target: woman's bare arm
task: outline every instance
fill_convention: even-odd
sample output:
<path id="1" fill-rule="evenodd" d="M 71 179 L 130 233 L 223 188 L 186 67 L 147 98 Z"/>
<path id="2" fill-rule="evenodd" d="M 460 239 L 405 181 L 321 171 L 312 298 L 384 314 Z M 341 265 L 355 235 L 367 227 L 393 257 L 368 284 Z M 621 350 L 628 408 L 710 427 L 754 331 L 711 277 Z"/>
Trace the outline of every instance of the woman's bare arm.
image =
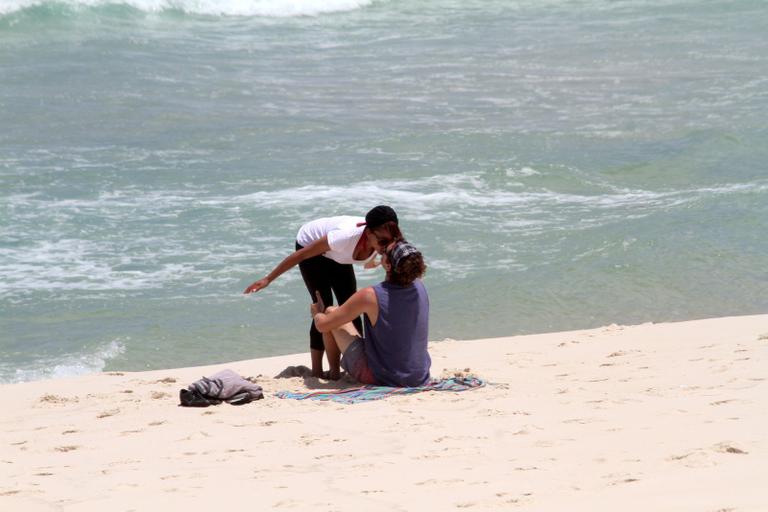
<path id="1" fill-rule="evenodd" d="M 328 243 L 327 236 L 318 240 L 299 250 L 294 252 L 288 256 L 279 264 L 265 277 L 251 284 L 244 292 L 246 294 L 253 293 L 267 287 L 273 281 L 282 274 L 302 261 L 329 251 L 330 247 Z"/>

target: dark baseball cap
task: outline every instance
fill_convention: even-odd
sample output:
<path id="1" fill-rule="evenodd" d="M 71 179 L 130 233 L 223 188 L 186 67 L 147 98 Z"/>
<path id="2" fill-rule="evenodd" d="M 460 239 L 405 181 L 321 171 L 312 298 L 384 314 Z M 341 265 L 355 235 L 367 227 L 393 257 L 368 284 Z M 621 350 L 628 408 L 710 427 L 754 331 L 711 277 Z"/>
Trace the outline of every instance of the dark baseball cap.
<path id="1" fill-rule="evenodd" d="M 393 222 L 398 225 L 398 218 L 395 212 L 391 207 L 384 205 L 379 205 L 370 210 L 365 217 L 365 225 L 370 228 L 374 229 L 388 222 Z"/>

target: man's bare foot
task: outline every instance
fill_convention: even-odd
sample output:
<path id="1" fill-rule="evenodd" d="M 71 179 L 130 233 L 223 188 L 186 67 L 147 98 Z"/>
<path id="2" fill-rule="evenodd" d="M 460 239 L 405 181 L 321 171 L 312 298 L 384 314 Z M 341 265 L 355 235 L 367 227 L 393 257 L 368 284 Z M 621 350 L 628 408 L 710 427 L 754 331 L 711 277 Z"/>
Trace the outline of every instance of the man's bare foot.
<path id="1" fill-rule="evenodd" d="M 329 370 L 327 379 L 330 380 L 336 381 L 340 379 L 340 370 L 335 370 L 337 371 L 330 371 Z"/>

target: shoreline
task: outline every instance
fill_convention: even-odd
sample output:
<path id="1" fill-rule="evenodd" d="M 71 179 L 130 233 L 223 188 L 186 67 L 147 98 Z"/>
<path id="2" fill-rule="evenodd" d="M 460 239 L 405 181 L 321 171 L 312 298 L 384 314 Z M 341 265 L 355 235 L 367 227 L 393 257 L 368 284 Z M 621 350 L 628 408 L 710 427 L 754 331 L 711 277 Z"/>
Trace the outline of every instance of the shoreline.
<path id="1" fill-rule="evenodd" d="M 193 364 L 189 366 L 183 366 L 149 369 L 104 369 L 92 371 L 88 373 L 79 373 L 38 377 L 30 380 L 4 381 L 0 380 L 0 387 L 43 382 L 58 382 L 81 379 L 101 375 L 129 374 L 134 375 L 181 371 L 184 375 L 189 370 L 198 369 L 207 372 L 212 373 L 231 365 L 243 364 L 246 368 L 260 367 L 258 362 L 263 361 L 267 364 L 267 368 L 277 367 L 268 363 L 272 360 L 279 362 L 284 359 L 285 365 L 309 365 L 309 352 L 291 352 L 286 353 L 207 364 Z M 621 328 L 654 325 L 674 324 L 732 318 L 743 318 L 757 316 L 768 315 L 768 313 L 748 313 L 741 315 L 728 315 L 716 317 L 701 317 L 655 321 L 656 320 L 643 321 L 636 324 L 628 324 L 616 322 L 610 324 L 556 331 L 535 332 L 500 336 L 488 336 L 473 338 L 457 338 L 449 337 L 429 341 L 430 350 L 441 343 L 459 341 L 466 342 L 496 340 L 517 340 L 536 336 L 557 335 L 595 331 L 615 326 Z M 323 362 L 327 370 L 327 361 Z"/>
<path id="2" fill-rule="evenodd" d="M 572 508 L 648 510 L 765 510 L 768 500 L 761 482 L 768 445 L 763 435 L 768 386 L 764 373 L 768 359 L 768 314 L 628 326 L 612 325 L 594 329 L 460 341 L 450 339 L 430 344 L 433 377 L 465 369 L 488 381 L 488 387 L 470 391 L 421 393 L 354 405 L 277 399 L 273 393 L 353 386 L 348 380 L 334 383 L 302 376 L 275 378 L 285 368 L 308 364 L 308 354 L 302 353 L 196 367 L 136 372 L 114 372 L 2 385 L 4 413 L 0 423 L 0 508 L 7 510 L 148 510 L 168 505 L 199 509 L 220 505 L 225 493 L 236 492 L 239 498 L 258 500 L 259 507 L 325 510 L 443 508 L 553 510 Z M 178 407 L 178 390 L 225 367 L 258 380 L 267 398 L 239 407 L 226 404 L 200 409 Z"/>

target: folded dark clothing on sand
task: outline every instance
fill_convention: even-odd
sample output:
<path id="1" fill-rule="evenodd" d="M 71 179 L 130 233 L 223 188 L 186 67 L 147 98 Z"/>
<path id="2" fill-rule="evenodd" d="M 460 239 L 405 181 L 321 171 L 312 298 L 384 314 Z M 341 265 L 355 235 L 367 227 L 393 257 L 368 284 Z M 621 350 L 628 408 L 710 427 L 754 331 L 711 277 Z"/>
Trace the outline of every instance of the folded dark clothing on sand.
<path id="1" fill-rule="evenodd" d="M 224 401 L 233 405 L 240 405 L 264 398 L 262 387 L 251 382 L 230 369 L 225 369 L 209 377 L 205 377 L 192 383 L 185 389 L 180 390 L 180 406 L 205 407 L 219 404 Z"/>

